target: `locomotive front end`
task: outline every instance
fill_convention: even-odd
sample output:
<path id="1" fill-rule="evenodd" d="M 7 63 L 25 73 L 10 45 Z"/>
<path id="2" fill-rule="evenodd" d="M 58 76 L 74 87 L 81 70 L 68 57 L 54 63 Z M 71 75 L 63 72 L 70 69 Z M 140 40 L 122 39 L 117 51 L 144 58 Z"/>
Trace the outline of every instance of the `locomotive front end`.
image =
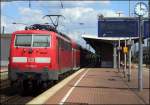
<path id="1" fill-rule="evenodd" d="M 10 49 L 9 66 L 9 79 L 10 79 L 12 83 L 18 81 L 23 81 L 21 82 L 30 81 L 44 81 L 48 80 L 48 73 L 50 68 L 52 68 L 52 63 L 51 61 L 53 56 L 51 55 L 53 54 L 51 50 L 51 37 L 50 32 L 37 30 L 24 30 L 26 31 L 21 31 L 14 33 L 12 37 Z"/>

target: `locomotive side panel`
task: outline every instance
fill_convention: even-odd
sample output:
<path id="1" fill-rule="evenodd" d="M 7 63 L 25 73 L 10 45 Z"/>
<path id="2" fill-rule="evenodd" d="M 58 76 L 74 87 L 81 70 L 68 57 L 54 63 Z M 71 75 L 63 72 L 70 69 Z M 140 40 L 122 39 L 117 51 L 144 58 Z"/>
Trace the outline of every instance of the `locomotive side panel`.
<path id="1" fill-rule="evenodd" d="M 70 41 L 63 39 L 65 38 L 58 37 L 58 58 L 59 70 L 59 74 L 65 73 L 66 72 L 72 69 L 72 61 L 71 63 L 72 59 L 71 56 L 72 54 L 71 49 L 71 45 Z"/>

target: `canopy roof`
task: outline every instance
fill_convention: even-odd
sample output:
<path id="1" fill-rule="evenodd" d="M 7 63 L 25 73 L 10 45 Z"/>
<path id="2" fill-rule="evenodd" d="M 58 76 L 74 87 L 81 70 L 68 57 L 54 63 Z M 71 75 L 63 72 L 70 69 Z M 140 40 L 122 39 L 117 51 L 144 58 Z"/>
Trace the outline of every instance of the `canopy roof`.
<path id="1" fill-rule="evenodd" d="M 111 46 L 115 44 L 117 45 L 119 40 L 120 40 L 121 45 L 124 45 L 125 40 L 129 40 L 131 38 L 129 37 L 98 37 L 94 35 L 82 35 L 82 39 L 83 37 L 85 41 L 89 44 L 96 50 L 98 50 L 100 46 L 104 46 L 107 45 L 105 46 L 109 45 L 107 46 L 111 45 Z M 134 40 L 134 42 L 138 41 L 139 38 L 137 37 L 131 37 L 132 40 Z"/>

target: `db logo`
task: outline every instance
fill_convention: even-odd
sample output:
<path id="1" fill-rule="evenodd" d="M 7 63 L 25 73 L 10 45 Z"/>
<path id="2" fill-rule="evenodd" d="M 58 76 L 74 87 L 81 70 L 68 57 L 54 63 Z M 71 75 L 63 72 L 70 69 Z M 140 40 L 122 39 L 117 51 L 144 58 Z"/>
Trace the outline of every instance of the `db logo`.
<path id="1" fill-rule="evenodd" d="M 34 62 L 36 60 L 33 58 L 28 58 L 28 62 Z"/>

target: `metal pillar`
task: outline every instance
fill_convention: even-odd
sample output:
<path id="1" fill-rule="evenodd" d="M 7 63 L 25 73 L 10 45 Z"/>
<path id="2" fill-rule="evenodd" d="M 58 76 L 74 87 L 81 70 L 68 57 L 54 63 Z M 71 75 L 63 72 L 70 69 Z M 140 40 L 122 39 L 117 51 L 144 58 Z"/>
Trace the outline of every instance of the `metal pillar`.
<path id="1" fill-rule="evenodd" d="M 143 89 L 143 82 L 142 71 L 143 57 L 143 53 L 142 40 L 142 31 L 143 25 L 142 20 L 142 16 L 139 16 L 139 28 L 138 26 L 139 30 L 139 59 L 138 72 L 138 87 L 139 91 L 142 91 Z"/>
<path id="2" fill-rule="evenodd" d="M 128 76 L 128 83 L 131 79 L 131 44 L 130 46 L 131 42 L 131 36 L 129 39 L 128 52 L 129 56 L 128 57 L 129 66 L 128 64 L 129 67 L 128 68 L 127 78 Z M 129 1 L 129 18 L 130 16 L 130 0 Z"/>
<path id="3" fill-rule="evenodd" d="M 119 37 L 118 46 L 119 44 L 118 49 L 118 72 L 120 72 L 120 39 Z"/>
<path id="4" fill-rule="evenodd" d="M 117 50 L 116 45 L 114 45 L 113 52 L 113 68 L 117 68 Z"/>
<path id="5" fill-rule="evenodd" d="M 127 64 L 126 59 L 126 53 L 124 53 L 124 71 L 123 69 L 124 79 L 126 76 L 126 62 Z M 125 48 L 126 46 L 126 38 L 125 40 Z"/>
<path id="6" fill-rule="evenodd" d="M 128 47 L 129 51 L 129 55 L 128 59 L 129 65 L 127 77 L 128 77 L 128 81 L 131 81 L 131 47 L 132 45 L 131 38 L 130 36 Z"/>
<path id="7" fill-rule="evenodd" d="M 148 5 L 149 16 L 147 17 L 150 17 L 150 0 L 149 0 Z"/>
<path id="8" fill-rule="evenodd" d="M 130 16 L 130 0 L 129 1 L 129 18 Z"/>
<path id="9" fill-rule="evenodd" d="M 5 27 L 3 25 L 2 29 L 2 33 L 4 36 L 5 31 Z"/>

